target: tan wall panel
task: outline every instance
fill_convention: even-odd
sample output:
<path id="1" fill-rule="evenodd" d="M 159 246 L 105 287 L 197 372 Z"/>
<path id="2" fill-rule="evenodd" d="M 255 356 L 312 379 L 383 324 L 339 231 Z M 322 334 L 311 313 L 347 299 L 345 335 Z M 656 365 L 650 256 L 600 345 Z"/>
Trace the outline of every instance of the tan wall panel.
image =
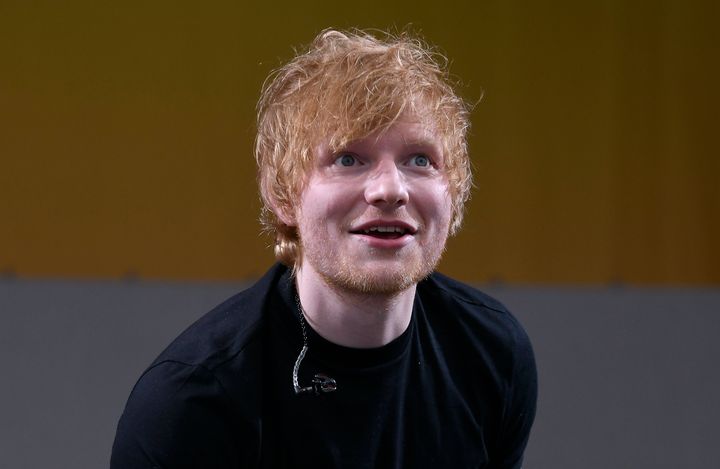
<path id="1" fill-rule="evenodd" d="M 451 242 L 441 269 L 466 280 L 556 283 L 720 283 L 720 194 L 717 183 L 720 166 L 716 148 L 720 78 L 716 58 L 718 7 L 709 0 L 662 2 L 511 2 L 496 0 L 458 8 L 436 2 L 346 5 L 325 2 L 247 7 L 228 0 L 201 7 L 194 2 L 153 2 L 107 6 L 91 2 L 3 3 L 0 14 L 0 270 L 23 276 L 117 277 L 127 275 L 156 278 L 247 278 L 259 275 L 272 260 L 268 239 L 259 235 L 252 149 L 254 103 L 266 74 L 325 26 L 385 27 L 410 24 L 445 50 L 469 100 L 485 96 L 474 112 L 471 148 L 478 184 L 471 201 L 464 231 Z"/>

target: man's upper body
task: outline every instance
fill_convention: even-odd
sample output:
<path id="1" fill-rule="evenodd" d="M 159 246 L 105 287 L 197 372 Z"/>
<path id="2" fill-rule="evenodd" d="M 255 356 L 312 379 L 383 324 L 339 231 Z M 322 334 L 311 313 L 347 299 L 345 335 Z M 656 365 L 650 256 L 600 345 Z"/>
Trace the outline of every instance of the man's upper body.
<path id="1" fill-rule="evenodd" d="M 466 144 L 467 108 L 448 83 L 447 75 L 430 50 L 405 36 L 382 41 L 368 35 L 325 31 L 309 47 L 277 72 L 264 89 L 259 106 L 256 154 L 266 227 L 276 235 L 275 256 L 288 267 L 275 266 L 258 284 L 215 309 L 179 337 L 141 377 L 120 420 L 111 467 L 351 467 L 355 468 L 445 467 L 519 468 L 534 416 L 537 384 L 532 350 L 523 329 L 500 304 L 470 287 L 433 273 L 449 236 L 458 229 L 471 183 Z"/>
<path id="2" fill-rule="evenodd" d="M 317 372 L 334 378 L 337 391 L 295 395 L 292 383 L 293 366 L 303 342 L 294 282 L 286 267 L 277 265 L 250 289 L 231 298 L 198 321 L 173 342 L 145 372 L 134 389 L 121 419 L 113 452 L 111 468 L 436 468 L 440 467 L 519 468 L 534 413 L 536 381 L 534 363 L 528 338 L 511 314 L 491 297 L 436 273 L 418 285 L 409 328 L 385 346 L 363 349 L 339 346 L 310 331 L 308 352 L 299 371 L 299 383 L 308 385 Z"/>

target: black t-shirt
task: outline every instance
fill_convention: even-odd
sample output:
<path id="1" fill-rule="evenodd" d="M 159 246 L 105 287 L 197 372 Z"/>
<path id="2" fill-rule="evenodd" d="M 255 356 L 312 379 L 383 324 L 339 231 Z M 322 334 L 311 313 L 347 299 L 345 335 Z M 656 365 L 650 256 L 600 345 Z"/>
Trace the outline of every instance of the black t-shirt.
<path id="1" fill-rule="evenodd" d="M 119 423 L 111 461 L 111 468 L 428 468 L 449 467 L 472 468 L 519 468 L 534 416 L 537 387 L 535 366 L 531 346 L 523 329 L 501 304 L 476 290 L 436 273 L 418 284 L 412 319 L 407 330 L 392 342 L 376 349 L 355 349 L 332 344 L 308 328 L 308 352 L 300 367 L 299 383 L 307 387 L 315 373 L 323 373 L 337 380 L 336 392 L 295 395 L 291 371 L 303 343 L 293 282 L 287 269 L 277 264 L 255 286 L 223 303 L 190 327 L 162 353 L 136 384 Z"/>

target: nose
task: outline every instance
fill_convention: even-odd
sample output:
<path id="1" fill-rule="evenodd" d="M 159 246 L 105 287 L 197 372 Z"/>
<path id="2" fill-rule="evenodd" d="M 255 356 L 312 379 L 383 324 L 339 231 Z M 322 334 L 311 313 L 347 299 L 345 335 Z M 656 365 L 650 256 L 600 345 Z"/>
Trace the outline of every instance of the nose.
<path id="1" fill-rule="evenodd" d="M 396 165 L 394 161 L 384 161 L 369 175 L 365 190 L 365 196 L 367 203 L 382 208 L 396 208 L 406 204 L 409 196 L 407 186 L 403 176 Z"/>

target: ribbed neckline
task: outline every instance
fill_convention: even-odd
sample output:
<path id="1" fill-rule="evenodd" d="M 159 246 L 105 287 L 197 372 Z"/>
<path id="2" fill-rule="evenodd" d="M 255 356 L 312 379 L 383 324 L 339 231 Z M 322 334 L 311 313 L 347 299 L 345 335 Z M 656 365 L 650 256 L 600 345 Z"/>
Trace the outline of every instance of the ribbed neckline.
<path id="1" fill-rule="evenodd" d="M 375 348 L 353 348 L 336 344 L 320 336 L 311 326 L 307 326 L 308 340 L 308 356 L 324 365 L 336 368 L 368 369 L 390 365 L 402 357 L 409 347 L 411 336 L 415 327 L 415 306 L 414 306 L 410 324 L 401 335 L 386 345 Z M 282 322 L 288 324 L 290 333 L 294 335 L 300 334 L 299 311 L 296 302 L 296 286 L 289 270 L 281 276 L 279 283 L 280 296 L 284 305 Z M 303 339 L 299 336 L 297 342 L 301 343 Z"/>

